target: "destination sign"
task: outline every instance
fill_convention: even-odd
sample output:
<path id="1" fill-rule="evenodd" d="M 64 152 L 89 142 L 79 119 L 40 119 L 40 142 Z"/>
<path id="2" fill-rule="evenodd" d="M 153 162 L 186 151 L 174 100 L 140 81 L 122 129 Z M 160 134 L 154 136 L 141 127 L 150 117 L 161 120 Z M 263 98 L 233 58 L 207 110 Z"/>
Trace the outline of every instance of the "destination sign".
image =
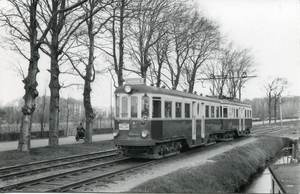
<path id="1" fill-rule="evenodd" d="M 125 80 L 125 84 L 129 84 L 134 85 L 144 84 L 143 79 L 144 78 L 129 78 Z"/>

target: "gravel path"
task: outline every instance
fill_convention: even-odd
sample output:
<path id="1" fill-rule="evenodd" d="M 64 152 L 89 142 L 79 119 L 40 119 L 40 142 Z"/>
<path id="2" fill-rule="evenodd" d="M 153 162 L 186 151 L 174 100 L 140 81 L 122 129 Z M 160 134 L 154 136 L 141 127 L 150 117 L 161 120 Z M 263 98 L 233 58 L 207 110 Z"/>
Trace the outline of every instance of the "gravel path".
<path id="1" fill-rule="evenodd" d="M 88 190 L 84 190 L 84 192 L 128 192 L 132 188 L 140 184 L 150 180 L 156 177 L 162 176 L 170 173 L 179 169 L 203 164 L 207 162 L 211 162 L 208 160 L 213 157 L 231 149 L 237 146 L 241 146 L 252 142 L 257 139 L 253 137 L 251 137 L 239 142 L 233 142 L 225 146 L 220 147 L 215 149 L 211 149 L 192 156 L 187 157 L 178 159 L 173 161 L 163 162 L 159 167 L 158 165 L 152 166 L 147 169 L 134 173 L 127 174 L 123 175 L 124 177 L 107 184 L 103 185 L 98 184 L 90 187 Z"/>

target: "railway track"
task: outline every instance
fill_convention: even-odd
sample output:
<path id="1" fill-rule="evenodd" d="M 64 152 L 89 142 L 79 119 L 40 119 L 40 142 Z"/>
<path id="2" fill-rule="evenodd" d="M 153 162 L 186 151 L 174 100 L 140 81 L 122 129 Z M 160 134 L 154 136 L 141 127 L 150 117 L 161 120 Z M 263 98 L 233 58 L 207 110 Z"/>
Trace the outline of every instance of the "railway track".
<path id="1" fill-rule="evenodd" d="M 249 135 L 253 136 L 257 136 L 265 134 L 270 134 L 282 131 L 288 130 L 291 128 L 287 125 L 281 125 L 283 126 L 274 125 L 276 126 L 272 125 L 274 126 L 267 125 L 269 126 L 262 126 L 256 127 L 251 130 L 251 134 Z"/>
<path id="2" fill-rule="evenodd" d="M 76 155 L 68 157 L 58 158 L 57 159 L 41 161 L 20 165 L 11 166 L 0 168 L 0 180 L 5 180 L 13 178 L 20 177 L 37 173 L 45 172 L 53 170 L 59 168 L 66 168 L 67 166 L 71 166 L 75 164 L 82 164 L 88 162 L 92 162 L 107 159 L 105 158 L 109 158 L 120 155 L 118 151 L 114 149 L 110 150 L 80 155 Z"/>
<path id="3" fill-rule="evenodd" d="M 0 187 L 0 192 L 63 192 L 70 191 L 88 184 L 90 184 L 106 178 L 127 172 L 139 168 L 143 166 L 151 164 L 156 161 L 134 160 L 127 158 L 123 157 L 123 158 L 113 160 L 106 162 L 102 162 L 84 167 L 73 169 L 63 172 L 57 171 L 48 175 L 36 178 L 28 178 L 18 181 L 11 183 L 6 183 Z"/>

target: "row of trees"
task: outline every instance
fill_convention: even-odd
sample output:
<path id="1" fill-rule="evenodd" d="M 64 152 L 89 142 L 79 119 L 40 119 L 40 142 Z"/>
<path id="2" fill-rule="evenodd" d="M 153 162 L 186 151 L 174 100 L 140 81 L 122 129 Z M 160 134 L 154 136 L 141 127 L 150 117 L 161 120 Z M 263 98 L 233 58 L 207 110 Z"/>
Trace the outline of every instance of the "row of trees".
<path id="1" fill-rule="evenodd" d="M 80 121 L 84 123 L 85 119 L 84 113 L 85 114 L 84 108 L 82 100 L 77 100 L 70 97 L 66 99 L 64 98 L 60 98 L 60 109 L 59 118 L 60 122 L 65 123 L 67 130 L 70 126 L 70 123 L 74 123 L 78 125 Z M 23 105 L 23 99 L 19 99 L 11 102 L 4 106 L 0 106 L 0 133 L 8 132 L 1 129 L 1 124 L 6 124 L 8 127 L 12 124 L 19 126 L 21 122 L 22 114 L 20 111 Z M 47 123 L 48 126 L 49 122 L 50 110 L 49 111 L 50 101 L 50 97 L 45 95 L 36 98 L 36 109 L 32 116 L 32 123 L 38 124 L 40 131 L 44 131 Z M 96 115 L 95 120 L 99 121 L 97 125 L 93 127 L 100 127 L 103 120 L 111 120 L 113 117 L 109 108 L 93 109 Z M 13 130 L 18 132 L 19 130 Z"/>
<path id="2" fill-rule="evenodd" d="M 275 110 L 275 101 L 272 101 L 271 106 L 271 115 L 269 115 L 268 100 L 268 98 L 256 98 L 251 100 L 247 100 L 247 104 L 248 103 L 252 105 L 253 114 L 253 118 L 258 118 L 262 120 L 268 120 L 273 119 L 276 121 L 279 117 L 279 104 L 277 104 L 277 108 Z M 299 106 L 300 102 L 300 98 L 299 96 L 296 96 L 292 97 L 284 97 L 281 99 L 282 113 L 282 118 L 284 119 L 295 118 L 299 118 L 300 116 L 300 108 Z"/>
<path id="3" fill-rule="evenodd" d="M 69 73 L 76 74 L 80 76 L 84 82 L 83 95 L 83 102 L 85 111 L 86 131 L 85 143 L 92 142 L 92 124 L 96 115 L 91 104 L 91 85 L 95 78 L 97 73 L 95 65 L 104 58 L 110 65 L 108 69 L 112 76 L 115 86 L 122 86 L 126 75 L 133 72 L 143 78 L 144 82 L 149 81 L 159 87 L 163 84 L 171 89 L 188 88 L 188 92 L 193 92 L 195 84 L 201 76 L 209 76 L 213 85 L 212 94 L 220 96 L 228 95 L 241 98 L 241 88 L 248 79 L 246 75 L 252 72 L 253 60 L 250 54 L 249 50 L 236 48 L 222 37 L 217 24 L 203 15 L 191 1 L 185 0 L 176 1 L 168 0 L 54 0 L 32 0 L 28 1 L 16 0 L 8 0 L 10 9 L 0 11 L 1 26 L 6 28 L 5 44 L 23 56 L 29 63 L 27 74 L 23 79 L 25 92 L 22 110 L 21 132 L 18 150 L 23 151 L 30 151 L 30 134 L 33 113 L 36 109 L 38 93 L 37 88 L 37 75 L 39 71 L 40 50 L 50 58 L 49 71 L 50 75 L 49 134 L 49 146 L 53 147 L 58 145 L 59 112 L 61 109 L 59 92 L 62 86 L 59 80 L 62 70 L 71 65 Z M 104 56 L 100 60 L 99 56 Z"/>
<path id="4" fill-rule="evenodd" d="M 274 101 L 273 105 L 274 109 L 273 113 L 274 113 L 275 122 L 276 122 L 278 106 L 279 101 L 281 100 L 282 94 L 284 91 L 288 86 L 288 81 L 284 78 L 277 78 L 271 79 L 270 77 L 270 80 L 264 85 L 264 89 L 266 93 L 266 95 L 268 99 L 268 111 L 269 123 L 271 122 L 272 112 L 272 107 L 271 109 L 272 101 Z"/>

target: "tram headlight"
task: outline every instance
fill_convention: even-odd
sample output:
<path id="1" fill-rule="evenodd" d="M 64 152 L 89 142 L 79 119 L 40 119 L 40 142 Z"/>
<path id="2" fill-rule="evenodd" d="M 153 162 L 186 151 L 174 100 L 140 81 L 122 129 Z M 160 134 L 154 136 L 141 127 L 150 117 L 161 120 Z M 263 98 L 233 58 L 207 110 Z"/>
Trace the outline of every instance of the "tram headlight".
<path id="1" fill-rule="evenodd" d="M 113 136 L 116 137 L 119 135 L 119 130 L 115 130 L 113 133 Z"/>
<path id="2" fill-rule="evenodd" d="M 147 130 L 143 130 L 141 133 L 141 137 L 146 138 L 148 136 L 149 132 Z"/>
<path id="3" fill-rule="evenodd" d="M 132 89 L 131 87 L 132 86 L 126 85 L 124 89 L 126 93 L 130 93 Z"/>

